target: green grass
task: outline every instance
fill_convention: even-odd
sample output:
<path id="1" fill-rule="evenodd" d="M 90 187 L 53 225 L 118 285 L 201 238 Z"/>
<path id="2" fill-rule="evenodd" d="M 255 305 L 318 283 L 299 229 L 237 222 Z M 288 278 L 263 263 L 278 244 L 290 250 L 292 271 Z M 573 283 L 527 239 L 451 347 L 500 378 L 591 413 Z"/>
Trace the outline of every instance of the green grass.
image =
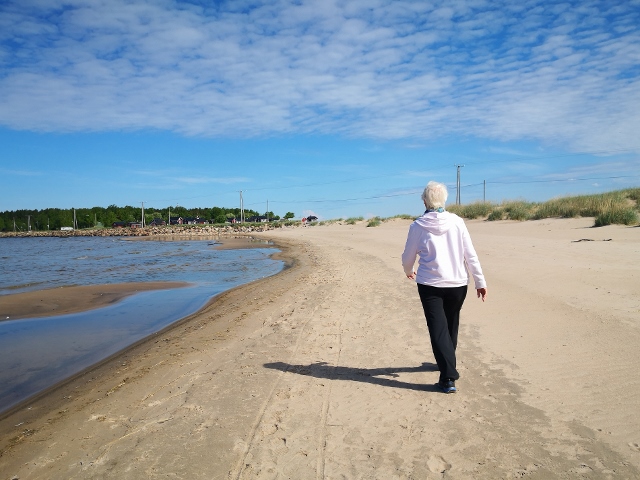
<path id="1" fill-rule="evenodd" d="M 535 208 L 535 204 L 522 201 L 512 201 L 510 202 L 503 203 L 502 208 L 505 213 L 507 218 L 511 220 L 515 220 L 522 221 L 531 218 L 532 212 Z"/>
<path id="2" fill-rule="evenodd" d="M 635 201 L 637 206 L 640 201 L 640 188 L 631 188 L 633 189 L 622 190 L 627 196 L 630 200 Z"/>
<path id="3" fill-rule="evenodd" d="M 411 220 L 415 220 L 416 217 L 412 215 L 406 214 L 400 214 L 390 217 L 388 217 L 387 220 L 396 219 Z"/>
<path id="4" fill-rule="evenodd" d="M 603 226 L 612 224 L 629 225 L 638 225 L 640 221 L 640 188 L 633 188 L 600 194 L 562 197 L 539 203 L 520 200 L 504 201 L 500 203 L 482 202 L 476 202 L 464 205 L 448 205 L 447 210 L 467 219 L 483 218 L 489 221 L 506 220 L 524 221 L 558 217 L 562 218 L 595 217 L 594 226 Z M 405 214 L 401 214 L 386 218 L 377 216 L 367 220 L 366 227 L 375 227 L 386 221 L 394 219 L 414 220 L 416 216 Z M 339 222 L 351 225 L 364 221 L 364 217 L 351 217 L 346 219 L 325 220 L 317 223 L 319 225 L 327 225 Z M 293 223 L 288 222 L 284 225 L 289 225 Z"/>
<path id="5" fill-rule="evenodd" d="M 465 218 L 472 219 L 484 217 L 488 216 L 492 211 L 495 206 L 489 203 L 479 202 L 469 204 L 465 205 L 454 205 L 446 208 L 451 212 Z"/>
<path id="6" fill-rule="evenodd" d="M 633 188 L 600 194 L 556 198 L 543 203 L 528 202 L 521 200 L 503 202 L 499 204 L 479 202 L 466 205 L 455 205 L 448 208 L 448 210 L 468 219 L 485 218 L 490 221 L 506 219 L 519 221 L 558 217 L 562 218 L 595 217 L 594 226 L 601 226 L 613 224 L 632 225 L 637 225 L 639 221 L 640 188 Z"/>
<path id="7" fill-rule="evenodd" d="M 638 214 L 637 210 L 631 207 L 615 209 L 609 211 L 603 212 L 596 216 L 594 226 L 598 227 L 612 224 L 633 225 L 638 224 Z"/>
<path id="8" fill-rule="evenodd" d="M 491 211 L 487 217 L 488 222 L 489 221 L 494 221 L 503 220 L 504 216 L 504 213 L 502 209 L 498 207 Z"/>

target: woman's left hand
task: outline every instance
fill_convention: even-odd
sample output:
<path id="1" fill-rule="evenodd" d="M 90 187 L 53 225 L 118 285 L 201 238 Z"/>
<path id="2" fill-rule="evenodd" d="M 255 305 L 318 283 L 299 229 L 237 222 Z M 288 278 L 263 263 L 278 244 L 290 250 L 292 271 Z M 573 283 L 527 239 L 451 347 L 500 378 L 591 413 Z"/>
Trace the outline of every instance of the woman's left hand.
<path id="1" fill-rule="evenodd" d="M 484 302 L 487 294 L 487 289 L 485 288 L 478 288 L 477 291 L 477 297 L 482 299 L 483 303 Z"/>

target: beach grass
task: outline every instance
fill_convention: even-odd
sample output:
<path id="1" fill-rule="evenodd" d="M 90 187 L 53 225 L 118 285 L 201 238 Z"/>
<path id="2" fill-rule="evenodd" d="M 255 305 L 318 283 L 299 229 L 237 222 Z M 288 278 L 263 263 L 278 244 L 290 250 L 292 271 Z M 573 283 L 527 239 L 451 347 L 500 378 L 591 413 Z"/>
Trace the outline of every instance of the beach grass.
<path id="1" fill-rule="evenodd" d="M 351 225 L 355 225 L 358 221 L 362 221 L 365 219 L 362 217 L 350 217 L 345 220 L 345 221 L 346 224 Z"/>
<path id="2" fill-rule="evenodd" d="M 370 219 L 367 224 L 367 227 L 374 227 L 378 226 L 382 223 L 383 219 L 380 217 L 377 216 Z"/>
<path id="3" fill-rule="evenodd" d="M 612 224 L 635 225 L 639 223 L 640 188 L 632 188 L 599 194 L 562 197 L 539 203 L 520 200 L 504 201 L 498 204 L 489 202 L 476 202 L 471 204 L 449 206 L 448 210 L 466 219 L 485 218 L 490 221 L 503 220 L 515 220 L 520 221 L 559 217 L 564 218 L 591 217 L 595 218 L 594 226 L 603 226 Z"/>
<path id="4" fill-rule="evenodd" d="M 448 207 L 447 206 L 448 210 L 462 217 L 470 219 L 480 218 L 488 216 L 494 209 L 496 206 L 490 203 L 480 202 L 475 202 L 470 204 L 464 205 L 455 205 Z"/>
<path id="5" fill-rule="evenodd" d="M 411 220 L 415 220 L 416 217 L 414 215 L 404 214 L 399 214 L 391 217 L 388 217 L 387 220 L 398 219 Z"/>

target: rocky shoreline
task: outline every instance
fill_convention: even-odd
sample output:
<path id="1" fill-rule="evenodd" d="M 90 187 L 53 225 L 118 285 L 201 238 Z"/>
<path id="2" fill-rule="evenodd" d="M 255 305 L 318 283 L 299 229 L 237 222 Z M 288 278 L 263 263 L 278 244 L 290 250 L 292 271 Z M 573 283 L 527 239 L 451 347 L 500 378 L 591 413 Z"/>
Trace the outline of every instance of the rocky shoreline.
<path id="1" fill-rule="evenodd" d="M 121 237 L 171 236 L 199 236 L 206 237 L 222 235 L 224 236 L 268 231 L 277 229 L 298 227 L 294 224 L 287 225 L 272 223 L 266 224 L 239 224 L 220 226 L 178 225 L 137 228 L 109 228 L 74 230 L 62 231 L 58 230 L 21 232 L 0 232 L 0 238 L 7 237 Z"/>

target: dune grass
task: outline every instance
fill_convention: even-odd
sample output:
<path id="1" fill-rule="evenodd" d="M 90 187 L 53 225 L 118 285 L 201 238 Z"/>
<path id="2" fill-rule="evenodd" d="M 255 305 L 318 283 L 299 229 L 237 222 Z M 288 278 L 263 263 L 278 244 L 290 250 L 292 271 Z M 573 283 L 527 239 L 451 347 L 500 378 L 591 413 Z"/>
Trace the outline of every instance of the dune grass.
<path id="1" fill-rule="evenodd" d="M 411 220 L 415 220 L 416 216 L 407 214 L 400 214 L 390 217 L 389 216 L 386 220 L 398 219 Z"/>
<path id="2" fill-rule="evenodd" d="M 638 225 L 640 221 L 640 188 L 632 188 L 599 194 L 562 197 L 539 203 L 522 200 L 504 201 L 500 203 L 482 202 L 476 202 L 464 205 L 447 205 L 447 210 L 467 219 L 483 218 L 488 221 L 507 220 L 523 221 L 550 218 L 562 218 L 595 217 L 594 226 L 598 227 L 612 224 L 629 225 Z M 367 220 L 366 227 L 376 227 L 387 221 L 395 219 L 414 220 L 417 216 L 406 214 L 400 214 L 389 217 L 373 217 Z M 351 225 L 364 221 L 364 217 L 351 217 L 346 219 L 326 220 L 318 223 L 324 225 L 340 222 Z"/>
<path id="3" fill-rule="evenodd" d="M 601 226 L 613 224 L 637 225 L 639 221 L 640 188 L 634 188 L 599 194 L 556 198 L 542 203 L 529 202 L 522 200 L 506 201 L 499 204 L 478 202 L 466 205 L 447 206 L 448 210 L 468 219 L 485 218 L 490 221 L 507 219 L 512 220 L 533 220 L 556 217 L 566 218 L 587 217 L 595 217 L 594 226 Z"/>
<path id="4" fill-rule="evenodd" d="M 457 205 L 447 206 L 447 210 L 448 210 L 460 216 L 468 219 L 472 219 L 485 217 L 489 215 L 495 209 L 495 205 L 490 203 L 479 202 L 475 202 L 470 204 L 464 205 Z"/>

